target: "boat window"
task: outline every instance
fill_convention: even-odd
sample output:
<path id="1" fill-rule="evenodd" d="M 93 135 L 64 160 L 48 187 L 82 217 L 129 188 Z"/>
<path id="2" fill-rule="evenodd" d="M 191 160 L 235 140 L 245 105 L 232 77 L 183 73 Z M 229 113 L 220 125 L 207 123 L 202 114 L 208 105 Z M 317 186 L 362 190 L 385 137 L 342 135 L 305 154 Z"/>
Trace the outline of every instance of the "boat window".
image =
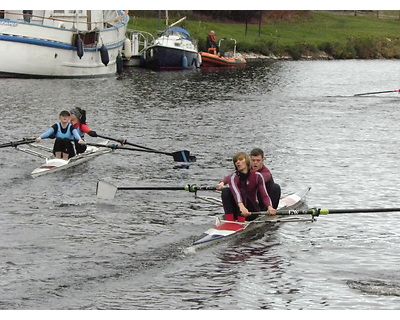
<path id="1" fill-rule="evenodd" d="M 90 32 L 85 34 L 84 33 L 83 41 L 85 45 L 97 45 L 99 32 Z"/>
<path id="2" fill-rule="evenodd" d="M 75 34 L 73 38 L 73 44 L 75 45 L 78 35 L 82 40 L 85 47 L 96 46 L 98 43 L 99 33 L 95 31 L 91 32 L 89 32 L 83 33 Z"/>
<path id="3" fill-rule="evenodd" d="M 53 16 L 75 16 L 77 13 L 81 15 L 85 12 L 82 10 L 54 10 Z"/>
<path id="4" fill-rule="evenodd" d="M 181 37 L 181 38 L 191 40 L 191 39 L 190 35 L 183 32 L 172 29 L 168 29 L 161 35 L 166 36 L 173 36 L 173 35 Z"/>

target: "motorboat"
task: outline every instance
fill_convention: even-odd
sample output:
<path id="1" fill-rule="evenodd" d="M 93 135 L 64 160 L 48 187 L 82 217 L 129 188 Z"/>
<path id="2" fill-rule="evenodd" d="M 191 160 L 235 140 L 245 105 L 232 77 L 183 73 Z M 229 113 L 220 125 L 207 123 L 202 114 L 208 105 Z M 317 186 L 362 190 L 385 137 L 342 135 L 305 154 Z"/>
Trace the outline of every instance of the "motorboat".
<path id="1" fill-rule="evenodd" d="M 228 40 L 234 42 L 233 48 L 233 52 L 229 51 L 225 51 L 223 55 L 221 55 L 217 52 L 216 48 L 209 48 L 207 52 L 201 52 L 202 67 L 230 67 L 245 66 L 247 62 L 246 59 L 238 55 L 236 51 L 236 39 L 230 39 Z M 219 42 L 219 48 L 221 48 L 221 42 L 228 39 L 221 39 Z"/>

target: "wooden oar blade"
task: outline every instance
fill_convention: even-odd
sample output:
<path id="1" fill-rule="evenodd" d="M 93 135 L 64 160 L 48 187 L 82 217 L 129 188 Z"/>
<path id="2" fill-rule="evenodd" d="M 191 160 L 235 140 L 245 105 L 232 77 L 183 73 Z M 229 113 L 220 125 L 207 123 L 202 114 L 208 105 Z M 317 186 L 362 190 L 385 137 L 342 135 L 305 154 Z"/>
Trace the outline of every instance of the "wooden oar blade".
<path id="1" fill-rule="evenodd" d="M 171 153 L 171 154 L 176 162 L 196 162 L 196 157 L 189 154 L 191 153 L 187 150 L 181 150 L 183 151 L 178 151 Z"/>
<path id="2" fill-rule="evenodd" d="M 97 184 L 96 190 L 96 194 L 98 198 L 109 200 L 114 199 L 116 192 L 118 189 L 116 186 L 106 182 L 99 180 Z"/>

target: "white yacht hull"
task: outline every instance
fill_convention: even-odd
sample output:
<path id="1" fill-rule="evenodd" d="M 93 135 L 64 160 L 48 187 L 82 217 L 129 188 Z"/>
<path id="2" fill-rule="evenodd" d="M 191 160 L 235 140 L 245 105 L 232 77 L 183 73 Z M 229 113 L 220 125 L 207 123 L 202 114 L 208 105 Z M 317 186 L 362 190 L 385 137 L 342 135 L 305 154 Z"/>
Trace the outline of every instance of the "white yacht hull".
<path id="1" fill-rule="evenodd" d="M 92 77 L 116 74 L 118 58 L 121 54 L 126 36 L 125 35 L 127 24 L 130 18 L 122 12 L 106 15 L 103 11 L 90 14 L 85 11 L 85 16 L 81 20 L 86 22 L 79 22 L 79 16 L 69 22 L 63 19 L 45 18 L 48 12 L 42 10 L 34 11 L 31 22 L 24 22 L 22 15 L 16 13 L 12 14 L 8 10 L 8 18 L 0 19 L 0 75 L 4 77 Z M 107 19 L 115 20 L 114 25 L 108 24 L 104 21 L 100 23 L 88 23 L 89 15 L 93 20 L 98 16 Z M 43 14 L 43 18 L 39 19 L 39 14 Z M 78 38 L 83 41 L 78 45 Z M 101 30 L 100 26 L 105 26 Z"/>

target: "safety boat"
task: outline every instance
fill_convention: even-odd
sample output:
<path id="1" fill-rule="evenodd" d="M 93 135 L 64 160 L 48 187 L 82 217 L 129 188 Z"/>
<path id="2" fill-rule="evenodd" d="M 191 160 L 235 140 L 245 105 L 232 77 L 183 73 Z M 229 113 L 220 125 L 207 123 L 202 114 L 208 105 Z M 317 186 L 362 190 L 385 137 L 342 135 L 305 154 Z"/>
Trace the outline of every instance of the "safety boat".
<path id="1" fill-rule="evenodd" d="M 239 56 L 236 52 L 236 39 L 229 39 L 230 42 L 231 40 L 234 44 L 233 48 L 233 52 L 226 51 L 223 56 L 218 55 L 216 48 L 209 48 L 207 52 L 201 52 L 202 67 L 233 67 L 244 66 L 248 63 L 245 58 Z M 228 39 L 221 39 L 219 42 L 219 48 L 221 48 L 221 42 Z"/>
<path id="2" fill-rule="evenodd" d="M 1 54 L 0 65 L 0 76 L 7 77 L 31 77 L 38 78 L 49 77 L 60 78 L 93 77 L 111 75 L 122 71 L 122 55 L 126 38 L 126 32 L 129 19 L 128 12 L 119 10 L 0 10 L 0 50 Z"/>
<path id="3" fill-rule="evenodd" d="M 200 67 L 200 55 L 198 52 L 196 40 L 192 39 L 188 31 L 180 27 L 172 27 L 167 29 L 146 48 L 144 50 L 141 61 L 141 66 L 146 68 L 155 69 L 191 69 L 195 67 Z"/>

